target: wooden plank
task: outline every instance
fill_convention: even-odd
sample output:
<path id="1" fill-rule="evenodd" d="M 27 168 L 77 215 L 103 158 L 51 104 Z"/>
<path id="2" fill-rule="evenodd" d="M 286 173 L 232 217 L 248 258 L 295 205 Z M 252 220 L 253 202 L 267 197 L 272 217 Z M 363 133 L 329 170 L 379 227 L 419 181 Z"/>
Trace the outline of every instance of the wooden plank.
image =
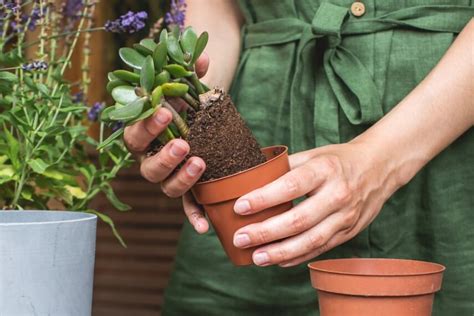
<path id="1" fill-rule="evenodd" d="M 100 292 L 95 294 L 95 299 L 97 303 L 111 303 L 116 304 L 117 307 L 126 306 L 130 306 L 141 307 L 145 306 L 158 308 L 161 306 L 163 299 L 161 293 L 146 292 L 146 293 L 139 292 L 117 291 L 108 291 L 104 292 Z"/>
<path id="2" fill-rule="evenodd" d="M 93 316 L 160 316 L 161 314 L 159 307 L 155 306 L 150 307 L 146 306 L 136 307 L 126 306 L 122 306 L 118 307 L 114 304 L 105 304 L 103 303 L 99 305 L 94 305 L 92 313 Z"/>

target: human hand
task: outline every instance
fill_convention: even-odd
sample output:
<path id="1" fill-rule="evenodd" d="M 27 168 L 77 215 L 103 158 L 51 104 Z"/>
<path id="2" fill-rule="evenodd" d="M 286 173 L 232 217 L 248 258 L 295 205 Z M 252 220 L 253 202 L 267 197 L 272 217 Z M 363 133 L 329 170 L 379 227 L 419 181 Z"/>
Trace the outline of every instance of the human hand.
<path id="1" fill-rule="evenodd" d="M 204 161 L 198 157 L 190 157 L 180 169 L 179 171 L 174 172 L 176 167 L 181 164 L 190 151 L 189 143 L 181 139 L 174 139 L 168 143 L 156 154 L 150 157 L 144 158 L 141 162 L 140 170 L 143 177 L 153 183 L 161 183 L 162 191 L 168 196 L 174 198 L 183 196 L 183 203 L 185 212 L 189 220 L 199 233 L 203 233 L 207 231 L 209 226 L 200 207 L 195 203 L 191 194 L 186 192 L 197 182 L 205 170 L 206 166 Z M 124 140 L 127 147 L 131 152 L 137 155 L 142 156 L 149 146 L 152 141 L 167 128 L 168 124 L 172 121 L 172 115 L 170 111 L 162 107 L 160 107 L 153 116 L 125 128 L 124 135 Z M 204 76 L 208 70 L 209 62 L 209 58 L 204 52 L 196 63 L 196 72 L 199 77 Z M 185 106 L 184 101 L 178 98 L 169 98 L 168 101 L 177 111 L 181 111 Z"/>
<path id="2" fill-rule="evenodd" d="M 398 187 L 387 164 L 378 162 L 365 144 L 348 143 L 339 145 L 331 145 L 303 152 L 290 156 L 291 171 L 270 184 L 247 194 L 238 199 L 234 207 L 236 213 L 244 215 L 251 214 L 306 195 L 308 198 L 288 211 L 263 222 L 249 225 L 238 230 L 233 237 L 235 246 L 243 248 L 264 245 L 252 253 L 255 264 L 262 266 L 278 264 L 283 267 L 293 266 L 315 257 L 351 239 L 371 223 L 378 214 L 384 203 Z"/>

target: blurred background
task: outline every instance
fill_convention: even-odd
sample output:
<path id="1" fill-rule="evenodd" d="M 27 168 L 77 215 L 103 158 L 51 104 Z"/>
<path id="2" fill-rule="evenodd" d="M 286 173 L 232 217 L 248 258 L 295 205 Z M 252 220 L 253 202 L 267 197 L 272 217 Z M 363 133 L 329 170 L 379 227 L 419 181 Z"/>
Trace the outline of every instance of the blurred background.
<path id="1" fill-rule="evenodd" d="M 101 222 L 98 223 L 93 316 L 109 316 L 132 315 L 137 316 L 160 315 L 163 293 L 171 272 L 178 238 L 184 217 L 179 200 L 171 200 L 162 194 L 159 185 L 148 183 L 140 177 L 138 164 L 123 172 L 113 185 L 120 199 L 133 207 L 131 211 L 121 213 L 115 210 L 103 197 L 99 197 L 92 206 L 112 217 L 118 230 L 128 245 L 126 249 L 121 246 L 112 234 L 109 227 Z M 135 11 L 146 10 L 149 15 L 147 28 L 136 34 L 117 34 L 98 32 L 93 34 L 91 45 L 91 90 L 88 96 L 88 104 L 102 101 L 111 102 L 105 88 L 107 81 L 107 73 L 119 67 L 118 48 L 130 45 L 148 35 L 150 26 L 162 16 L 169 6 L 169 0 L 102 0 L 95 11 L 95 25 L 103 25 L 107 19 L 114 19 L 130 10 Z M 72 81 L 80 79 L 80 62 L 76 62 L 76 67 L 71 69 L 68 75 Z M 78 48 L 74 57 L 79 60 L 82 49 Z M 97 132 L 93 126 L 91 133 Z"/>

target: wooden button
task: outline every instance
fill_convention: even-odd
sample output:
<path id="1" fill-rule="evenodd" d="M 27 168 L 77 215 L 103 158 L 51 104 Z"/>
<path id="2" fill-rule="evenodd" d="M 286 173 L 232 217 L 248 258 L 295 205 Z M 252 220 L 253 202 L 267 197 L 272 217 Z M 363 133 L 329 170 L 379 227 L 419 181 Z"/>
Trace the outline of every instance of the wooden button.
<path id="1" fill-rule="evenodd" d="M 354 16 L 359 17 L 365 14 L 365 6 L 362 2 L 356 1 L 358 2 L 354 2 L 351 6 L 351 11 Z"/>

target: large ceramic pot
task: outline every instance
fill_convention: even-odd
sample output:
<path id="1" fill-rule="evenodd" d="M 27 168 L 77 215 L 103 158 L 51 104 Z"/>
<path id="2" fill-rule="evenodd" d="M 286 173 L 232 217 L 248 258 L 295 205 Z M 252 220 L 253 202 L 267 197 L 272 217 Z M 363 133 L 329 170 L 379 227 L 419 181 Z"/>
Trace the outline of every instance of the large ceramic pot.
<path id="1" fill-rule="evenodd" d="M 0 211 L 0 315 L 63 315 L 90 316 L 91 314 L 97 219 L 95 215 L 77 212 L 53 211 Z"/>
<path id="2" fill-rule="evenodd" d="M 321 316 L 357 316 L 361 315 L 368 316 L 376 316 L 380 315 L 389 316 L 431 316 L 433 302 L 435 293 L 440 290 L 445 267 L 439 264 L 414 260 L 394 259 L 377 259 L 351 258 L 346 259 L 321 260 L 309 264 L 312 286 L 317 289 Z"/>
<path id="3" fill-rule="evenodd" d="M 235 247 L 233 243 L 233 238 L 236 231 L 241 228 L 250 224 L 261 222 L 265 220 L 288 210 L 292 207 L 292 203 L 288 202 L 251 215 L 239 215 L 235 213 L 233 208 L 235 203 L 238 198 L 279 178 L 290 170 L 288 156 L 287 147 L 283 146 L 273 146 L 262 149 L 263 154 L 267 157 L 267 161 L 253 168 L 222 178 L 205 182 L 198 183 L 193 187 L 192 191 L 198 203 L 202 204 L 208 216 L 225 251 L 232 262 L 237 266 L 248 265 L 252 264 L 252 254 L 256 247 L 243 249 Z"/>

